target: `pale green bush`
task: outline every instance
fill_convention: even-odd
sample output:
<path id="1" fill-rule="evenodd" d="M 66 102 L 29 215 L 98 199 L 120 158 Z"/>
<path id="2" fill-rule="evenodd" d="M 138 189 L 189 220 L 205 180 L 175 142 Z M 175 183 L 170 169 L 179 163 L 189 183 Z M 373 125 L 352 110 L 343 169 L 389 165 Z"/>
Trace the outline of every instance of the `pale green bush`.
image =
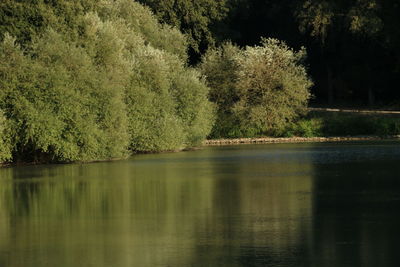
<path id="1" fill-rule="evenodd" d="M 181 67 L 180 69 L 176 69 L 173 74 L 172 89 L 172 96 L 177 100 L 176 111 L 177 113 L 183 123 L 183 128 L 185 135 L 185 142 L 184 140 L 185 147 L 191 147 L 200 145 L 201 143 L 210 132 L 214 121 L 215 108 L 211 102 L 207 101 L 208 97 L 209 89 L 205 84 L 205 82 L 200 78 L 200 74 L 196 71 L 191 69 L 185 69 Z"/>
<path id="2" fill-rule="evenodd" d="M 275 39 L 263 39 L 261 45 L 240 50 L 231 44 L 226 44 L 217 50 L 208 52 L 203 59 L 201 70 L 206 77 L 211 90 L 210 97 L 212 101 L 218 104 L 218 119 L 213 131 L 214 137 L 232 137 L 266 135 L 273 135 L 279 132 L 305 110 L 310 95 L 309 90 L 312 84 L 302 63 L 305 56 L 305 49 L 295 52 L 284 43 Z"/>
<path id="3" fill-rule="evenodd" d="M 83 48 L 78 47 L 73 43 L 65 42 L 59 34 L 50 30 L 35 42 L 29 54 L 26 50 L 24 55 L 8 36 L 2 44 L 1 56 L 13 60 L 4 60 L 5 64 L 0 70 L 1 76 L 5 78 L 0 82 L 1 94 L 0 105 L 11 122 L 17 158 L 26 159 L 26 157 L 41 160 L 44 153 L 47 160 L 65 161 L 101 159 L 125 156 L 128 138 L 126 127 L 126 117 L 123 100 L 123 87 L 118 88 L 112 85 L 104 72 L 94 66 L 92 61 Z"/>
<path id="4" fill-rule="evenodd" d="M 207 98 L 208 88 L 198 73 L 186 66 L 186 54 L 185 37 L 176 30 L 159 24 L 149 10 L 135 2 L 126 0 L 105 0 L 97 3 L 96 8 L 97 12 L 88 12 L 72 21 L 76 24 L 69 30 L 79 29 L 72 35 L 56 32 L 50 27 L 39 35 L 32 35 L 33 41 L 26 49 L 22 49 L 16 44 L 14 39 L 7 35 L 0 47 L 0 60 L 5 63 L 0 66 L 0 107 L 4 112 L 11 132 L 6 143 L 13 144 L 14 160 L 35 161 L 67 161 L 104 159 L 125 156 L 129 147 L 132 151 L 147 152 L 176 150 L 199 144 L 209 133 L 212 122 L 212 107 Z"/>
<path id="5" fill-rule="evenodd" d="M 102 19 L 114 21 L 124 21 L 134 33 L 140 34 L 146 42 L 148 44 L 155 48 L 164 50 L 178 56 L 185 61 L 187 60 L 187 41 L 185 36 L 177 29 L 170 26 L 158 23 L 157 19 L 150 10 L 149 8 L 142 5 L 137 2 L 130 0 L 101 0 L 97 11 Z"/>
<path id="6" fill-rule="evenodd" d="M 169 66 L 167 56 L 165 52 L 151 47 L 144 46 L 137 50 L 134 65 L 132 71 L 131 82 L 126 91 L 126 101 L 128 108 L 128 113 L 131 138 L 131 149 L 135 151 L 158 151 L 179 149 L 183 148 L 184 139 L 183 126 L 181 121 L 175 111 L 175 102 L 170 92 L 171 84 L 171 79 L 170 75 L 172 71 Z"/>
<path id="7" fill-rule="evenodd" d="M 200 144 L 209 133 L 213 120 L 213 111 L 207 97 L 209 89 L 201 79 L 199 74 L 186 66 L 186 62 L 182 59 L 182 55 L 168 48 L 162 49 L 154 47 L 148 43 L 146 34 L 140 32 L 137 25 L 129 20 L 116 20 L 108 23 L 113 25 L 112 31 L 114 38 L 123 44 L 122 54 L 127 66 L 125 71 L 129 77 L 129 81 L 125 87 L 125 100 L 127 108 L 129 133 L 131 137 L 130 148 L 134 151 L 147 152 L 182 149 Z M 103 22 L 94 14 L 86 16 L 86 35 L 90 36 L 98 30 L 94 29 Z M 140 8 L 144 15 L 139 16 L 149 19 L 151 25 L 157 25 L 154 17 L 149 13 L 148 9 Z M 91 38 L 94 45 L 99 44 L 98 40 Z M 135 3 L 128 3 L 121 1 L 126 5 L 138 5 Z M 182 34 L 177 40 L 183 40 Z M 110 45 L 106 47 L 115 47 L 115 45 Z M 123 10 L 130 9 L 125 6 Z M 185 45 L 181 41 L 180 46 Z M 136 14 L 140 11 L 135 10 Z M 162 34 L 158 37 L 163 38 Z"/>
<path id="8" fill-rule="evenodd" d="M 247 47 L 237 59 L 239 66 L 237 87 L 239 94 L 239 100 L 233 107 L 234 112 L 240 118 L 241 126 L 249 135 L 260 134 L 271 134 L 284 128 L 288 122 L 290 122 L 300 114 L 305 111 L 310 95 L 309 90 L 312 84 L 307 75 L 306 70 L 302 64 L 305 54 L 305 49 L 296 52 L 291 49 L 283 42 L 273 39 L 263 39 L 261 46 Z"/>

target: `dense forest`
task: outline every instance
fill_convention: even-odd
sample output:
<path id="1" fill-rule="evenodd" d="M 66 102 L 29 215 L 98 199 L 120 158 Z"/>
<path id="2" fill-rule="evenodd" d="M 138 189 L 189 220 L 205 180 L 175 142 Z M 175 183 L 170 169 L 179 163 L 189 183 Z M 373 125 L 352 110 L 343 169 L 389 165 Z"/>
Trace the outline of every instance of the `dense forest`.
<path id="1" fill-rule="evenodd" d="M 35 161 L 59 162 L 86 161 L 124 157 L 133 152 L 153 152 L 179 150 L 199 145 L 207 137 L 244 137 L 266 135 L 280 136 L 303 115 L 310 101 L 313 105 L 347 105 L 386 107 L 399 106 L 400 59 L 399 4 L 396 0 L 353 0 L 349 1 L 317 0 L 288 1 L 260 0 L 122 0 L 4 0 L 0 5 L 0 162 Z"/>

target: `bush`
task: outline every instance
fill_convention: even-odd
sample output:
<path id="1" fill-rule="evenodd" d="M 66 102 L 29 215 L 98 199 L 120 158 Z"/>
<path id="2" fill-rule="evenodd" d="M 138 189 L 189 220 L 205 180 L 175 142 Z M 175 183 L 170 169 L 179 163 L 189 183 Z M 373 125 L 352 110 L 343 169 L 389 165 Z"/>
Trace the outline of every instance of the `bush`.
<path id="1" fill-rule="evenodd" d="M 148 44 L 157 49 L 164 50 L 172 54 L 178 55 L 182 60 L 187 61 L 187 41 L 185 36 L 177 29 L 170 26 L 158 23 L 157 19 L 150 10 L 149 8 L 131 0 L 107 0 L 105 1 L 101 1 L 96 11 L 103 20 L 112 21 L 118 21 L 122 20 L 129 28 L 133 33 L 140 34 L 146 42 Z"/>
<path id="2" fill-rule="evenodd" d="M 153 151 L 174 150 L 199 145 L 209 133 L 212 123 L 212 114 L 211 103 L 207 100 L 208 89 L 195 71 L 185 67 L 182 61 L 178 57 L 163 51 L 148 47 L 143 47 L 136 52 L 134 69 L 130 86 L 127 87 L 127 97 L 128 115 L 130 119 L 131 147 L 133 151 Z"/>
<path id="3" fill-rule="evenodd" d="M 278 135 L 283 136 L 291 136 L 314 137 L 337 136 L 383 136 L 400 135 L 400 118 L 392 117 L 387 117 L 384 115 L 372 115 L 337 113 L 311 112 L 308 115 L 288 125 L 288 126 L 283 132 Z"/>
<path id="4" fill-rule="evenodd" d="M 181 149 L 199 144 L 209 133 L 212 122 L 212 104 L 207 100 L 208 88 L 197 72 L 186 66 L 186 48 L 185 37 L 175 29 L 160 25 L 148 9 L 131 0 L 104 0 L 88 8 L 89 12 L 83 12 L 68 20 L 59 19 L 46 29 L 36 28 L 30 36 L 31 42 L 25 43 L 22 49 L 13 38 L 6 33 L 0 47 L 0 60 L 5 63 L 0 66 L 0 109 L 4 111 L 11 133 L 5 143 L 13 143 L 14 160 L 33 161 L 85 161 L 127 156 L 127 149 L 150 152 Z M 40 2 L 39 13 L 47 10 L 51 14 L 61 14 L 62 1 L 58 4 Z"/>
<path id="5" fill-rule="evenodd" d="M 283 130 L 288 124 L 305 111 L 310 95 L 309 90 L 312 84 L 307 75 L 305 68 L 302 64 L 305 56 L 305 49 L 295 52 L 284 43 L 274 39 L 263 39 L 261 46 L 251 47 L 242 50 L 230 44 L 226 44 L 216 50 L 209 51 L 204 57 L 200 68 L 205 76 L 211 89 L 210 96 L 211 100 L 218 105 L 218 115 L 217 124 L 213 130 L 213 137 L 250 137 L 260 135 L 275 135 Z"/>
<path id="6" fill-rule="evenodd" d="M 3 115 L 1 111 L 0 112 L 0 163 L 11 160 L 11 144 L 9 143 L 10 139 L 9 134 L 9 124 L 8 122 Z"/>
<path id="7" fill-rule="evenodd" d="M 200 75 L 196 70 L 180 68 L 174 74 L 172 85 L 172 93 L 177 102 L 176 111 L 183 123 L 183 128 L 185 136 L 185 142 L 184 140 L 185 147 L 190 147 L 199 146 L 211 131 L 214 120 L 215 107 L 208 100 L 209 88 L 205 85 L 205 81 L 200 79 Z"/>
<path id="8" fill-rule="evenodd" d="M 203 57 L 202 62 L 199 67 L 200 71 L 206 78 L 207 83 L 210 88 L 209 99 L 216 105 L 217 113 L 216 120 L 211 133 L 211 137 L 215 138 L 228 137 L 239 137 L 242 135 L 239 128 L 235 128 L 238 124 L 237 118 L 235 117 L 232 109 L 234 105 L 239 99 L 238 91 L 236 87 L 239 66 L 237 60 L 237 55 L 241 53 L 240 48 L 230 43 L 225 43 L 219 48 L 209 50 Z"/>
<path id="9" fill-rule="evenodd" d="M 6 37 L 1 49 L 4 64 L 0 71 L 3 78 L 0 84 L 3 94 L 0 100 L 0 105 L 3 109 L 7 118 L 11 121 L 15 148 L 16 159 L 29 160 L 43 160 L 60 161 L 91 160 L 125 156 L 128 138 L 126 127 L 126 117 L 123 100 L 123 87 L 118 88 L 99 66 L 95 66 L 85 50 L 73 43 L 64 41 L 60 35 L 50 30 L 35 42 L 30 52 L 23 51 L 16 45 L 10 37 Z"/>
<path id="10" fill-rule="evenodd" d="M 144 46 L 136 51 L 135 61 L 132 70 L 131 82 L 126 90 L 129 122 L 131 138 L 131 149 L 135 151 L 158 151 L 180 149 L 184 147 L 184 140 L 183 123 L 177 115 L 175 111 L 175 102 L 170 91 L 171 89 L 171 79 L 170 75 L 173 71 L 166 52 L 149 47 Z"/>
<path id="11" fill-rule="evenodd" d="M 306 119 L 304 118 L 297 121 L 290 123 L 286 129 L 284 129 L 282 133 L 278 134 L 280 136 L 291 137 L 295 136 L 306 137 L 320 137 L 324 136 L 323 129 L 324 131 L 325 124 L 324 120 L 320 118 L 314 118 Z"/>

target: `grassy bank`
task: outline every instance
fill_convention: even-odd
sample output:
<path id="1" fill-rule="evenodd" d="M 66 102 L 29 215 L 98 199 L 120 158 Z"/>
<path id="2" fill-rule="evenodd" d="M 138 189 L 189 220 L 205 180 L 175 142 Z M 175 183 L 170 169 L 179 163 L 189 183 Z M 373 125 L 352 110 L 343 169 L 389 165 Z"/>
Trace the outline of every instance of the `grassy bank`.
<path id="1" fill-rule="evenodd" d="M 289 125 L 284 131 L 278 134 L 278 136 L 285 137 L 291 137 L 295 136 L 304 137 L 318 137 L 341 136 L 394 136 L 400 134 L 400 116 L 396 115 L 376 113 L 344 112 L 334 112 L 312 111 L 306 116 Z"/>

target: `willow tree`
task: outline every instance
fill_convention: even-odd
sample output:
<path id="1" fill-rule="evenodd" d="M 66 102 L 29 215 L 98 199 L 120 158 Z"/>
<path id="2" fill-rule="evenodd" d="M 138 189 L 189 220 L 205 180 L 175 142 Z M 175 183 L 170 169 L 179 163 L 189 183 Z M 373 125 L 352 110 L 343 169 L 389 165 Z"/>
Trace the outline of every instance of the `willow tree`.
<path id="1" fill-rule="evenodd" d="M 0 48 L 0 78 L 0 108 L 3 112 L 9 133 L 3 144 L 13 144 L 12 150 L 13 160 L 36 161 L 82 161 L 115 158 L 127 155 L 129 149 L 133 151 L 157 151 L 181 149 L 199 144 L 209 132 L 212 122 L 212 105 L 207 101 L 208 88 L 195 70 L 187 67 L 186 38 L 175 28 L 159 24 L 150 9 L 130 0 L 103 0 L 70 18 L 70 13 L 42 27 L 31 26 L 30 41 L 18 39 L 5 33 Z M 62 14 L 65 6 L 58 3 L 39 1 L 41 5 L 38 11 L 43 18 L 53 18 L 52 14 Z M 65 0 L 66 8 L 76 3 Z M 4 148 L 2 154 L 9 155 Z M 81 1 L 77 3 L 79 11 Z"/>

